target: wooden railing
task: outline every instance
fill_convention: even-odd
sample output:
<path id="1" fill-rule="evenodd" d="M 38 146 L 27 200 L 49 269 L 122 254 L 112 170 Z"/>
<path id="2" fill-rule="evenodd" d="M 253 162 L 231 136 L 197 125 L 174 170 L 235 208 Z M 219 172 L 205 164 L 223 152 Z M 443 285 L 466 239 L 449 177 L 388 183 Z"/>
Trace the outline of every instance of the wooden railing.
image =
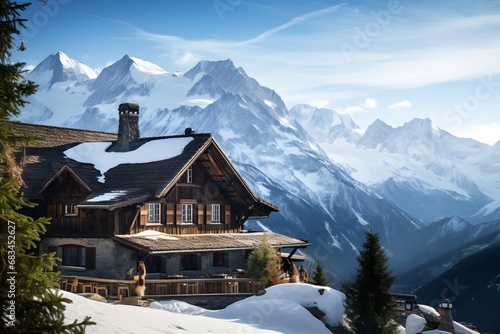
<path id="1" fill-rule="evenodd" d="M 230 276 L 220 277 L 196 278 L 196 279 L 171 276 L 176 278 L 156 279 L 147 279 L 145 295 L 158 297 L 165 296 L 203 294 L 252 294 L 258 291 L 258 282 L 249 278 L 235 278 Z M 102 295 L 107 298 L 114 298 L 119 299 L 134 296 L 136 281 L 132 280 L 126 280 L 108 279 L 80 276 L 73 276 L 61 275 L 60 282 L 60 289 L 70 291 L 76 293 L 96 293 Z"/>

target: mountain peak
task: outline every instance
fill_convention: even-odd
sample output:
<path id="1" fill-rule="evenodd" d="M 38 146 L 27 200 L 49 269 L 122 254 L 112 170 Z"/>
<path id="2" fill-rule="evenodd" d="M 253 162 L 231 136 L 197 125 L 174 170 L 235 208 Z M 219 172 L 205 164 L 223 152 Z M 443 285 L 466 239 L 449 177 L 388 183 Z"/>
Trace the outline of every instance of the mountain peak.
<path id="1" fill-rule="evenodd" d="M 407 122 L 400 128 L 404 131 L 410 131 L 414 134 L 418 133 L 419 134 L 423 134 L 428 137 L 439 137 L 441 130 L 433 123 L 431 119 L 427 118 L 423 119 L 415 118 L 410 121 L 411 122 Z"/>
<path id="2" fill-rule="evenodd" d="M 358 142 L 359 145 L 371 148 L 375 148 L 379 144 L 384 142 L 390 137 L 394 130 L 394 128 L 381 120 L 377 118 L 371 125 L 369 125 L 365 132 Z"/>
<path id="3" fill-rule="evenodd" d="M 224 73 L 228 73 L 228 71 L 232 72 L 237 70 L 232 61 L 229 58 L 225 60 L 215 61 L 204 61 L 206 60 L 201 61 L 194 67 L 183 75 L 192 80 L 200 73 L 205 73 L 213 77 L 219 76 Z"/>
<path id="4" fill-rule="evenodd" d="M 85 81 L 97 78 L 98 73 L 89 67 L 71 58 L 61 51 L 59 51 L 46 58 L 31 71 L 29 75 L 30 79 L 37 83 L 41 89 L 45 88 L 49 89 L 56 83 L 70 81 Z"/>

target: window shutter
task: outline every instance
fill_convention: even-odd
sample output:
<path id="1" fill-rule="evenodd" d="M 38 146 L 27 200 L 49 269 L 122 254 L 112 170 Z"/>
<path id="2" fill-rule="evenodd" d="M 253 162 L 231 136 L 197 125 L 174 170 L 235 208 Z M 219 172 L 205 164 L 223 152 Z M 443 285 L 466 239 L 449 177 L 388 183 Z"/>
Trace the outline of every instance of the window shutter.
<path id="1" fill-rule="evenodd" d="M 206 220 L 207 224 L 211 224 L 212 220 L 212 205 L 210 204 L 208 204 L 206 210 L 206 218 L 207 216 Z"/>
<path id="2" fill-rule="evenodd" d="M 85 268 L 88 269 L 95 269 L 96 267 L 96 248 L 94 247 L 86 247 L 85 250 Z"/>
<path id="3" fill-rule="evenodd" d="M 175 204 L 176 206 L 176 224 L 182 224 L 182 205 L 180 204 Z"/>
<path id="4" fill-rule="evenodd" d="M 226 224 L 230 224 L 231 220 L 231 209 L 229 204 L 226 204 L 225 207 L 225 218 L 224 223 Z"/>
<path id="5" fill-rule="evenodd" d="M 148 219 L 148 204 L 144 204 L 140 209 L 140 217 L 139 222 L 140 220 L 140 225 L 147 225 Z"/>
<path id="6" fill-rule="evenodd" d="M 167 203 L 166 206 L 166 223 L 167 225 L 171 225 L 174 224 L 175 210 L 175 203 Z"/>
<path id="7" fill-rule="evenodd" d="M 204 209 L 205 205 L 203 204 L 198 204 L 198 222 L 199 224 L 203 224 L 205 223 L 204 214 Z"/>

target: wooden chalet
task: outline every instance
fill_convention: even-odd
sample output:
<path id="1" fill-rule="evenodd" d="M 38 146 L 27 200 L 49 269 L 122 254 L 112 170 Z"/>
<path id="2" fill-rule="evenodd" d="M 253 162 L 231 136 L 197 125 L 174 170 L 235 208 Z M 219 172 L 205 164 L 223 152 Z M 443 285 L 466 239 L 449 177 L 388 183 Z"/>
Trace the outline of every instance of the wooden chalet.
<path id="1" fill-rule="evenodd" d="M 129 279 L 139 261 L 145 262 L 148 275 L 151 279 L 177 278 L 196 279 L 217 275 L 244 276 L 248 253 L 265 238 L 276 250 L 290 249 L 286 256 L 291 260 L 296 250 L 308 246 L 306 241 L 274 233 L 245 232 L 243 225 L 249 219 L 266 219 L 271 213 L 279 211 L 278 207 L 256 196 L 210 134 L 199 134 L 188 128 L 183 135 L 148 138 L 139 138 L 139 106 L 131 103 L 120 104 L 118 135 L 107 133 L 43 126 L 16 124 L 18 130 L 31 132 L 40 137 L 38 146 L 26 148 L 23 158 L 23 178 L 26 184 L 25 197 L 39 205 L 29 213 L 34 217 L 51 217 L 51 223 L 41 242 L 41 252 L 55 252 L 62 260 L 58 267 L 62 275 L 115 280 Z"/>

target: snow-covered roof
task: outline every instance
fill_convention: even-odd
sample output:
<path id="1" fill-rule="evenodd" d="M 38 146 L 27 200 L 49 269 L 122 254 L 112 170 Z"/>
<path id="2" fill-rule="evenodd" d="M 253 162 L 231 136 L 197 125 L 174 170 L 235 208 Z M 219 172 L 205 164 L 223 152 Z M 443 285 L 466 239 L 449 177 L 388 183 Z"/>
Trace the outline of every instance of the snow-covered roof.
<path id="1" fill-rule="evenodd" d="M 240 204 L 253 208 L 250 216 L 264 216 L 279 209 L 273 205 L 257 197 L 239 174 L 211 135 L 192 133 L 175 136 L 144 138 L 136 140 L 128 151 L 120 152 L 111 149 L 116 141 L 110 140 L 92 140 L 92 135 L 97 134 L 96 138 L 111 138 L 116 135 L 101 136 L 101 133 L 92 133 L 82 130 L 81 142 L 75 141 L 75 135 L 79 130 L 50 127 L 41 127 L 45 135 L 50 135 L 50 128 L 60 140 L 48 143 L 45 147 L 27 147 L 25 162 L 23 169 L 23 177 L 28 187 L 25 194 L 28 199 L 39 199 L 52 184 L 69 175 L 81 185 L 89 195 L 77 205 L 81 208 L 113 209 L 163 197 L 172 189 L 189 167 L 200 158 L 208 173 L 217 182 L 225 185 L 226 197 L 236 204 Z M 37 134 L 38 127 L 32 125 L 30 132 Z M 66 132 L 73 138 L 70 142 L 66 140 Z"/>

